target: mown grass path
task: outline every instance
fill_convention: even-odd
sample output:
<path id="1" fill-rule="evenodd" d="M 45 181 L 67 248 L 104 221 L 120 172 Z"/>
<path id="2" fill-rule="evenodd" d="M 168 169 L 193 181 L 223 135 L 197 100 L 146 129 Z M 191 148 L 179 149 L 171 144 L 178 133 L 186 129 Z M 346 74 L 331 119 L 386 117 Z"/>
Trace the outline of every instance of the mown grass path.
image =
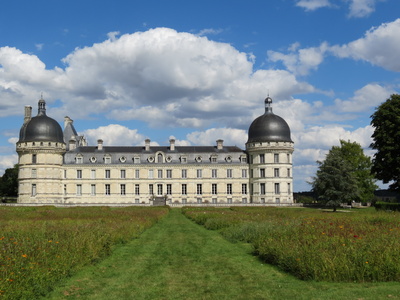
<path id="1" fill-rule="evenodd" d="M 190 299 L 384 299 L 388 298 L 395 299 L 399 298 L 399 285 L 394 283 L 374 284 L 341 284 L 306 282 L 298 280 L 269 266 L 264 264 L 251 254 L 249 245 L 230 243 L 216 232 L 209 231 L 185 218 L 178 209 L 172 209 L 168 216 L 142 234 L 140 238 L 116 249 L 113 255 L 96 265 L 87 268 L 58 287 L 45 299 Z"/>

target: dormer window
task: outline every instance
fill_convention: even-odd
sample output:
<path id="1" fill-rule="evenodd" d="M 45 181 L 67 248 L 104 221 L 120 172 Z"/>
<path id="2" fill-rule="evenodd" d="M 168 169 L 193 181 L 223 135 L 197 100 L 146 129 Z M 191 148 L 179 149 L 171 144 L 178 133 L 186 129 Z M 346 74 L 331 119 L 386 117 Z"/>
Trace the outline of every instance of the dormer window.
<path id="1" fill-rule="evenodd" d="M 83 162 L 83 157 L 82 156 L 78 156 L 74 159 L 76 160 L 76 164 L 82 164 Z"/>
<path id="2" fill-rule="evenodd" d="M 108 155 L 104 157 L 104 163 L 107 164 L 111 164 L 111 156 Z"/>

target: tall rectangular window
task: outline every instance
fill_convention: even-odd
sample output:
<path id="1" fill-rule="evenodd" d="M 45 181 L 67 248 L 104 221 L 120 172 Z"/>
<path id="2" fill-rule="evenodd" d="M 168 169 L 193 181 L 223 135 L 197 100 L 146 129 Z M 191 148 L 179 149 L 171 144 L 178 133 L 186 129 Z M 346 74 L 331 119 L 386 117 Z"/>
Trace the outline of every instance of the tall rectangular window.
<path id="1" fill-rule="evenodd" d="M 260 193 L 261 195 L 265 195 L 266 193 L 265 187 L 265 183 L 261 183 L 260 186 Z"/>
<path id="2" fill-rule="evenodd" d="M 227 184 L 227 194 L 230 195 L 232 194 L 232 184 Z"/>
<path id="3" fill-rule="evenodd" d="M 160 169 L 158 171 L 158 178 L 163 178 L 163 171 L 164 170 Z"/>
<path id="4" fill-rule="evenodd" d="M 187 185 L 186 184 L 182 184 L 182 195 L 187 195 Z"/>
<path id="5" fill-rule="evenodd" d="M 135 184 L 135 195 L 140 195 L 140 191 L 139 184 Z"/>
<path id="6" fill-rule="evenodd" d="M 280 184 L 279 183 L 275 183 L 274 186 L 275 195 L 276 194 L 280 194 Z"/>
<path id="7" fill-rule="evenodd" d="M 96 185 L 95 184 L 91 184 L 91 195 L 94 196 L 96 195 Z"/>
<path id="8" fill-rule="evenodd" d="M 162 195 L 163 193 L 163 185 L 161 184 L 157 184 L 157 195 Z"/>
<path id="9" fill-rule="evenodd" d="M 122 169 L 124 170 L 120 170 L 120 173 L 121 179 L 125 179 L 126 177 L 126 170 Z"/>
<path id="10" fill-rule="evenodd" d="M 290 163 L 290 154 L 287 154 L 287 162 Z"/>
<path id="11" fill-rule="evenodd" d="M 197 195 L 201 195 L 202 193 L 202 184 L 197 184 Z"/>
<path id="12" fill-rule="evenodd" d="M 202 178 L 202 169 L 197 169 L 197 178 Z"/>
<path id="13" fill-rule="evenodd" d="M 166 171 L 166 177 L 168 178 L 172 178 L 172 171 L 173 170 L 169 169 L 167 170 Z"/>
<path id="14" fill-rule="evenodd" d="M 265 154 L 261 154 L 260 153 L 259 158 L 261 164 L 264 163 L 265 163 Z"/>
<path id="15" fill-rule="evenodd" d="M 261 178 L 265 178 L 265 169 L 261 168 L 263 169 L 260 169 L 260 176 Z"/>
<path id="16" fill-rule="evenodd" d="M 76 194 L 77 196 L 81 196 L 82 194 L 82 185 L 81 184 L 77 184 L 76 187 Z"/>
<path id="17" fill-rule="evenodd" d="M 232 178 L 232 172 L 233 174 L 232 170 L 233 169 L 227 169 L 227 178 Z"/>
<path id="18" fill-rule="evenodd" d="M 276 153 L 274 155 L 274 163 L 279 163 L 279 155 L 280 154 Z"/>
<path id="19" fill-rule="evenodd" d="M 32 196 L 36 196 L 37 192 L 37 188 L 36 184 L 32 184 L 32 188 L 31 193 Z"/>
<path id="20" fill-rule="evenodd" d="M 274 177 L 279 177 L 280 176 L 279 173 L 279 168 L 274 168 Z"/>
<path id="21" fill-rule="evenodd" d="M 217 195 L 217 184 L 212 184 L 212 193 L 213 195 Z"/>
<path id="22" fill-rule="evenodd" d="M 111 157 L 105 157 L 104 160 L 106 164 L 111 164 Z"/>
<path id="23" fill-rule="evenodd" d="M 167 194 L 170 195 L 172 194 L 172 185 L 171 184 L 167 184 Z"/>
<path id="24" fill-rule="evenodd" d="M 139 179 L 140 177 L 140 170 L 139 169 L 135 169 L 135 179 Z"/>
<path id="25" fill-rule="evenodd" d="M 105 170 L 105 178 L 109 179 L 110 177 L 110 170 Z"/>
<path id="26" fill-rule="evenodd" d="M 32 169 L 31 172 L 31 176 L 32 178 L 36 178 L 37 176 L 37 169 Z"/>
<path id="27" fill-rule="evenodd" d="M 149 184 L 149 194 L 152 195 L 154 194 L 153 184 Z"/>
<path id="28" fill-rule="evenodd" d="M 78 164 L 82 164 L 83 162 L 83 158 L 81 157 L 76 157 L 76 163 Z"/>
<path id="29" fill-rule="evenodd" d="M 134 159 L 134 164 L 140 164 L 140 157 L 134 157 L 134 158 L 133 161 Z"/>
<path id="30" fill-rule="evenodd" d="M 248 175 L 247 169 L 242 169 L 242 178 L 247 178 L 247 173 Z"/>
<path id="31" fill-rule="evenodd" d="M 92 170 L 91 171 L 91 179 L 95 179 L 96 177 L 96 170 L 94 169 Z"/>
<path id="32" fill-rule="evenodd" d="M 247 184 L 242 184 L 242 194 L 245 195 L 247 194 Z"/>
<path id="33" fill-rule="evenodd" d="M 126 185 L 125 184 L 121 184 L 120 187 L 120 194 L 122 195 L 126 195 Z"/>
<path id="34" fill-rule="evenodd" d="M 77 170 L 77 177 L 75 178 L 81 179 L 82 177 L 82 170 Z"/>
<path id="35" fill-rule="evenodd" d="M 151 169 L 147 172 L 150 172 L 148 174 L 148 178 L 151 179 L 153 179 L 154 175 L 154 171 Z"/>
<path id="36" fill-rule="evenodd" d="M 212 178 L 217 178 L 217 169 L 212 169 Z"/>
<path id="37" fill-rule="evenodd" d="M 32 154 L 32 163 L 35 164 L 37 163 L 37 155 L 36 154 Z"/>
<path id="38" fill-rule="evenodd" d="M 291 177 L 291 170 L 289 167 L 287 170 L 287 177 Z"/>
<path id="39" fill-rule="evenodd" d="M 187 170 L 186 169 L 182 169 L 182 178 L 187 178 Z"/>
<path id="40" fill-rule="evenodd" d="M 289 182 L 287 185 L 287 189 L 289 194 L 291 193 L 291 185 Z"/>
<path id="41" fill-rule="evenodd" d="M 105 195 L 111 195 L 111 193 L 110 184 L 105 184 Z"/>

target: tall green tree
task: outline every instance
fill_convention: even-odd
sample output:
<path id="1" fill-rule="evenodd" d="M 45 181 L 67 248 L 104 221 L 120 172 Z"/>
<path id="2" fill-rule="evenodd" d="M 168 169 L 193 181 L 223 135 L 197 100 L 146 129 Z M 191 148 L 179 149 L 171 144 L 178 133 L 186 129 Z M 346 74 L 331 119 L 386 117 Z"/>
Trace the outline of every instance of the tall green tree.
<path id="1" fill-rule="evenodd" d="M 18 196 L 18 165 L 14 165 L 14 166 L 15 167 L 6 169 L 5 172 L 1 178 L 0 176 L 0 196 L 5 196 L 14 197 Z"/>
<path id="2" fill-rule="evenodd" d="M 371 148 L 378 151 L 374 154 L 372 172 L 375 174 L 376 178 L 381 180 L 385 183 L 391 183 L 389 186 L 390 189 L 400 191 L 400 95 L 394 94 L 378 107 L 372 116 L 371 124 L 374 128 L 374 132 L 372 136 L 373 141 L 371 144 Z"/>
<path id="3" fill-rule="evenodd" d="M 318 200 L 329 206 L 333 206 L 334 211 L 343 203 L 353 202 L 351 201 L 363 202 L 370 201 L 373 197 L 373 192 L 376 188 L 375 181 L 371 173 L 371 161 L 369 157 L 364 154 L 363 150 L 359 144 L 355 142 L 340 140 L 341 146 L 333 146 L 326 156 L 324 161 L 317 161 L 319 167 L 314 178 L 310 183 L 314 192 L 318 195 Z"/>

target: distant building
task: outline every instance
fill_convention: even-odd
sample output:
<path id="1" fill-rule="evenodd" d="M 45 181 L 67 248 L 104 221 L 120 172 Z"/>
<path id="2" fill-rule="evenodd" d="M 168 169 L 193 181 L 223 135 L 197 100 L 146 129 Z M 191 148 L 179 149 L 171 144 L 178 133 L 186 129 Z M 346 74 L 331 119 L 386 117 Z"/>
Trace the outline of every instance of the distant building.
<path id="1" fill-rule="evenodd" d="M 249 128 L 245 151 L 235 146 L 225 146 L 222 140 L 217 140 L 215 146 L 177 146 L 172 138 L 168 146 L 151 146 L 148 139 L 144 141 L 144 146 L 105 146 L 100 138 L 95 146 L 88 146 L 84 137 L 78 135 L 70 118 L 65 116 L 64 131 L 58 122 L 46 115 L 45 101 L 41 98 L 38 103 L 38 114 L 33 118 L 31 106 L 25 106 L 25 115 L 16 149 L 19 156 L 19 203 L 56 204 L 66 203 L 81 204 L 144 204 L 151 205 L 159 203 L 174 204 L 229 204 L 242 203 L 289 204 L 293 203 L 292 155 L 294 148 L 289 126 L 283 119 L 272 112 L 272 99 L 268 97 L 265 101 L 265 113 L 254 120 Z"/>

